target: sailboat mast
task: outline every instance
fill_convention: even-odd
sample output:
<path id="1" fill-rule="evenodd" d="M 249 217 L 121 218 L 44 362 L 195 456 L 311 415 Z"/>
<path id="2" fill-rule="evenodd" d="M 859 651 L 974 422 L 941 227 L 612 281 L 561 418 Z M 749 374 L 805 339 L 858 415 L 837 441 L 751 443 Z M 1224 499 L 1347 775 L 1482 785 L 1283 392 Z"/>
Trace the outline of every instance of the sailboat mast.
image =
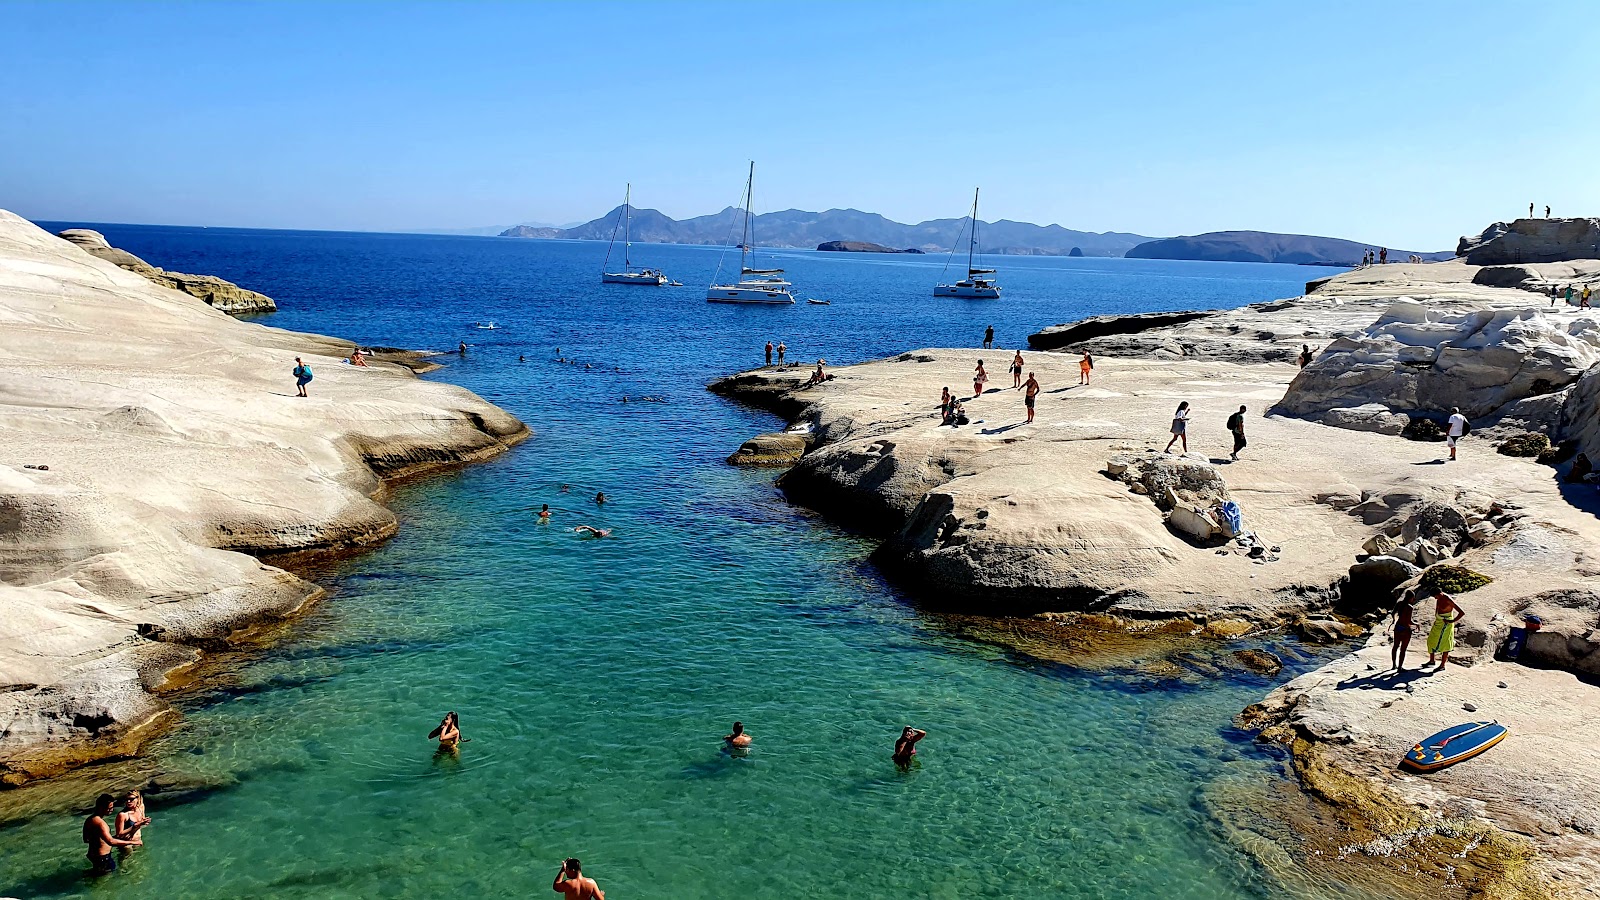
<path id="1" fill-rule="evenodd" d="M 975 187 L 974 203 L 972 213 L 971 231 L 969 245 L 969 262 L 968 264 L 969 276 L 973 266 L 973 257 L 977 240 L 977 234 L 978 222 L 976 213 L 978 206 L 979 189 Z"/>
<path id="2" fill-rule="evenodd" d="M 625 273 L 632 273 L 630 257 L 631 243 L 629 233 L 631 221 L 631 183 L 628 183 L 625 192 L 624 217 L 625 257 Z"/>
<path id="3" fill-rule="evenodd" d="M 746 261 L 747 256 L 751 251 L 750 245 L 753 239 L 750 223 L 750 210 L 753 203 L 753 170 L 754 164 L 751 160 L 747 180 L 746 202 L 744 213 L 744 225 L 742 234 L 741 275 L 744 269 L 748 268 Z"/>

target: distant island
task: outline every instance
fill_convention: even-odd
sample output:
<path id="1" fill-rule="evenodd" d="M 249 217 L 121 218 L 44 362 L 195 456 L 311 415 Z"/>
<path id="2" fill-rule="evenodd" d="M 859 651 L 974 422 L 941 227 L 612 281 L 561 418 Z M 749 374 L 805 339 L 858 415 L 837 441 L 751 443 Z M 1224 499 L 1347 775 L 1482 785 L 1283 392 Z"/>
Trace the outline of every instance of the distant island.
<path id="1" fill-rule="evenodd" d="M 805 249 L 839 241 L 928 252 L 947 252 L 956 244 L 965 224 L 965 218 L 935 219 L 912 225 L 895 222 L 877 214 L 851 209 L 836 209 L 814 212 L 793 209 L 752 216 L 752 224 L 759 247 Z M 1116 257 L 1151 238 L 1129 233 L 1076 231 L 1057 225 L 1041 226 L 1029 223 L 1002 220 L 981 225 L 983 254 L 1068 256 L 1076 247 L 1085 256 Z M 632 207 L 630 233 L 633 242 L 714 245 L 735 245 L 742 226 L 742 212 L 731 206 L 715 214 L 676 221 L 657 210 Z M 601 217 L 569 229 L 518 224 L 499 233 L 505 237 L 582 240 L 610 240 L 623 210 L 620 206 Z"/>
<path id="2" fill-rule="evenodd" d="M 1355 267 L 1359 265 L 1366 249 L 1378 250 L 1381 245 L 1334 238 L 1253 231 L 1223 231 L 1191 236 L 1158 239 L 1137 245 L 1126 252 L 1128 258 L 1282 263 Z M 1417 253 L 1426 261 L 1450 260 L 1455 254 L 1449 251 Z M 1402 262 L 1417 251 L 1390 249 L 1387 259 L 1392 262 Z"/>
<path id="3" fill-rule="evenodd" d="M 827 241 L 817 245 L 816 250 L 827 252 L 845 252 L 907 254 L 922 254 L 926 251 L 916 248 L 896 249 L 872 242 L 856 241 Z"/>

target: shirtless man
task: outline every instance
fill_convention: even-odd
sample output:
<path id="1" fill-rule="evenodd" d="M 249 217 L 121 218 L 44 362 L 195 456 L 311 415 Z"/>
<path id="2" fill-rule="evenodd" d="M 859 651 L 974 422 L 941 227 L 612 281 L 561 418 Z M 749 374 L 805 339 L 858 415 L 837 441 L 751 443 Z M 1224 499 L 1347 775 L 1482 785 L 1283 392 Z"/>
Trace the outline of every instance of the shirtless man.
<path id="1" fill-rule="evenodd" d="M 576 858 L 568 858 L 564 862 L 552 885 L 553 890 L 561 893 L 569 900 L 604 900 L 605 896 L 593 879 L 581 875 L 580 861 Z"/>
<path id="2" fill-rule="evenodd" d="M 586 525 L 581 525 L 574 528 L 575 533 L 583 534 L 586 537 L 603 538 L 608 536 L 612 533 L 610 529 L 600 529 Z"/>
<path id="3" fill-rule="evenodd" d="M 752 737 L 744 731 L 744 727 L 740 721 L 733 723 L 732 733 L 724 737 L 724 741 L 730 749 L 739 749 L 748 748 L 752 741 Z"/>
<path id="4" fill-rule="evenodd" d="M 1030 371 L 1025 387 L 1026 422 L 1030 424 L 1034 422 L 1036 397 L 1040 391 L 1040 386 L 1036 379 L 1035 374 Z"/>
<path id="5" fill-rule="evenodd" d="M 902 768 L 908 767 L 916 753 L 915 744 L 926 737 L 926 732 L 908 725 L 904 727 L 902 734 L 896 741 L 892 758 L 896 765 Z"/>
<path id="6" fill-rule="evenodd" d="M 110 793 L 103 793 L 97 798 L 94 813 L 85 819 L 82 830 L 82 839 L 88 846 L 87 857 L 95 874 L 109 874 L 116 871 L 117 863 L 113 851 L 114 847 L 136 846 L 134 841 L 116 837 L 104 819 L 114 811 L 115 799 Z"/>

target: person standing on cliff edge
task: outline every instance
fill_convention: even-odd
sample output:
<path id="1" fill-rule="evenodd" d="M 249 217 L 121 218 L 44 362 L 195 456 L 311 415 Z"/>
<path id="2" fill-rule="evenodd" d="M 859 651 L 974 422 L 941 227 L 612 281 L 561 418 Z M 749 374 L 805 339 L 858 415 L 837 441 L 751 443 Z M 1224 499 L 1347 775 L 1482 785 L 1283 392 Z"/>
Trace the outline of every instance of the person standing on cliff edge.
<path id="1" fill-rule="evenodd" d="M 1529 209 L 1528 218 L 1534 218 L 1535 204 L 1530 202 Z"/>
<path id="2" fill-rule="evenodd" d="M 983 349 L 992 349 L 994 337 L 994 330 L 992 325 L 986 327 L 983 344 Z"/>
<path id="3" fill-rule="evenodd" d="M 774 348 L 773 343 L 769 340 L 765 346 L 765 366 L 770 367 L 772 363 Z"/>
<path id="4" fill-rule="evenodd" d="M 1551 208 L 1548 204 L 1545 207 L 1545 218 L 1551 218 Z"/>
<path id="5" fill-rule="evenodd" d="M 776 348 L 778 356 L 778 364 L 781 368 L 785 363 L 785 356 L 787 348 L 784 342 L 780 341 Z"/>

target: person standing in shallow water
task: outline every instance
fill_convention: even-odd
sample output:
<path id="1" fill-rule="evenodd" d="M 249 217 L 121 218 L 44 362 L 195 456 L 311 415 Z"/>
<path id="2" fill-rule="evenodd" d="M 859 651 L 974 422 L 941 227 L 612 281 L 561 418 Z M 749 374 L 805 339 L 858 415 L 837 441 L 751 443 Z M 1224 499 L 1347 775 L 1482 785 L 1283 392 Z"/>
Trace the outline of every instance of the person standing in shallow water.
<path id="1" fill-rule="evenodd" d="M 725 745 L 730 749 L 746 749 L 752 744 L 752 737 L 745 732 L 742 722 L 737 721 L 733 723 L 732 732 L 723 738 Z"/>
<path id="2" fill-rule="evenodd" d="M 1438 670 L 1442 670 L 1446 667 L 1450 652 L 1454 649 L 1456 625 L 1464 618 L 1464 612 L 1450 595 L 1441 591 L 1433 596 L 1436 602 L 1436 616 L 1428 637 L 1429 657 L 1425 665 L 1433 665 L 1438 655 Z"/>
<path id="3" fill-rule="evenodd" d="M 1403 663 L 1413 634 L 1414 612 L 1418 598 L 1415 591 L 1407 590 L 1397 602 L 1393 611 L 1395 618 L 1392 634 L 1391 658 L 1393 667 L 1396 672 L 1403 671 Z"/>
<path id="4" fill-rule="evenodd" d="M 312 369 L 300 358 L 295 358 L 296 365 L 292 371 L 297 383 L 298 397 L 308 397 L 307 386 L 313 379 Z"/>
<path id="5" fill-rule="evenodd" d="M 1024 366 L 1024 361 L 1019 349 L 1015 353 L 1011 365 L 1011 371 L 1013 375 L 1013 385 L 1014 389 L 1020 389 L 1022 381 L 1022 374 Z"/>
<path id="6" fill-rule="evenodd" d="M 82 830 L 82 841 L 88 845 L 87 857 L 95 874 L 108 874 L 116 871 L 117 865 L 112 848 L 134 846 L 133 841 L 117 837 L 113 834 L 104 817 L 113 814 L 116 799 L 109 792 L 98 796 L 94 811 L 84 822 Z"/>
<path id="7" fill-rule="evenodd" d="M 581 874 L 581 864 L 578 858 L 568 858 L 564 862 L 552 885 L 553 890 L 562 894 L 569 900 L 605 900 L 605 895 L 594 880 Z"/>
<path id="8" fill-rule="evenodd" d="M 441 722 L 429 735 L 429 739 L 437 739 L 440 751 L 450 752 L 457 749 L 461 741 L 458 714 L 454 711 L 449 711 Z"/>
<path id="9" fill-rule="evenodd" d="M 1245 448 L 1247 444 L 1245 433 L 1245 418 L 1246 406 L 1241 405 L 1236 413 L 1229 417 L 1227 421 L 1227 427 L 1233 437 L 1233 448 L 1231 456 L 1232 460 L 1237 461 L 1239 452 Z"/>
<path id="10" fill-rule="evenodd" d="M 1174 443 L 1182 441 L 1183 453 L 1187 453 L 1186 425 L 1190 414 L 1188 401 L 1181 401 L 1174 414 L 1171 425 L 1171 431 L 1172 437 L 1164 452 L 1170 453 Z"/>
<path id="11" fill-rule="evenodd" d="M 903 769 L 908 768 L 917 751 L 915 745 L 926 737 L 927 731 L 916 729 L 908 725 L 904 727 L 901 736 L 896 740 L 892 759 L 897 766 Z"/>
<path id="12" fill-rule="evenodd" d="M 1030 424 L 1034 422 L 1036 398 L 1040 390 L 1040 386 L 1036 379 L 1035 373 L 1030 372 L 1026 384 L 1025 394 L 1026 422 Z"/>

